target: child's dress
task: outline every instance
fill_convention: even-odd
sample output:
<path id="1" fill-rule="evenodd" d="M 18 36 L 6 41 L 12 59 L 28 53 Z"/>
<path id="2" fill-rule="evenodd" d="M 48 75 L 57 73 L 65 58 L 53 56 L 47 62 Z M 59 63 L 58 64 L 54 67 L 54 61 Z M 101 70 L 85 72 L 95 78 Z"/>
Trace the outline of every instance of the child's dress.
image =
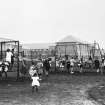
<path id="1" fill-rule="evenodd" d="M 5 68 L 4 70 L 6 73 L 9 69 L 9 63 L 7 62 L 3 63 L 5 64 Z"/>
<path id="2" fill-rule="evenodd" d="M 32 86 L 40 86 L 39 79 L 39 77 L 37 75 L 36 77 L 32 77 Z"/>

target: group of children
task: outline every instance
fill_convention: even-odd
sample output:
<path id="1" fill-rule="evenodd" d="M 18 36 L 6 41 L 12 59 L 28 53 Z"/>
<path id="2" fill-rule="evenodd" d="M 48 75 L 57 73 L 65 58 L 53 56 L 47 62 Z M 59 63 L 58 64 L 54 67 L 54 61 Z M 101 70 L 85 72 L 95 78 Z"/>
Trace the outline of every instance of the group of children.
<path id="1" fill-rule="evenodd" d="M 62 72 L 65 67 L 65 64 L 68 72 L 69 73 L 73 74 L 74 72 L 74 70 L 73 70 L 75 62 L 76 62 L 74 58 L 72 57 L 69 61 L 69 59 L 65 61 L 64 59 L 60 61 L 58 60 L 56 60 L 56 66 L 57 68 L 61 68 Z"/>
<path id="2" fill-rule="evenodd" d="M 99 72 L 103 73 L 105 69 L 105 57 L 102 58 L 102 60 L 98 60 L 100 59 L 97 57 L 94 58 L 94 61 L 90 56 L 89 59 L 85 61 L 85 59 L 83 62 L 83 57 L 82 57 L 78 60 L 79 59 L 75 59 L 72 57 L 71 59 L 63 60 L 58 60 L 57 58 L 56 63 L 56 67 L 58 71 L 60 67 L 60 69 L 61 71 L 66 69 L 68 72 L 68 73 L 73 74 L 74 72 L 74 68 L 77 67 L 78 67 L 80 73 L 84 72 L 83 71 L 83 68 L 86 67 L 87 68 L 88 66 L 89 69 L 93 69 L 93 68 L 97 71 L 95 72 Z"/>
<path id="3" fill-rule="evenodd" d="M 39 85 L 40 87 L 40 82 L 38 82 L 42 79 L 40 79 L 43 73 L 44 74 L 48 77 L 49 73 L 49 72 L 51 65 L 50 59 L 47 58 L 43 60 L 41 59 L 40 58 L 36 65 L 35 65 L 33 61 L 31 67 L 30 65 L 29 73 L 32 80 L 32 92 L 34 92 L 34 89 L 35 87 L 37 92 L 38 90 Z"/>

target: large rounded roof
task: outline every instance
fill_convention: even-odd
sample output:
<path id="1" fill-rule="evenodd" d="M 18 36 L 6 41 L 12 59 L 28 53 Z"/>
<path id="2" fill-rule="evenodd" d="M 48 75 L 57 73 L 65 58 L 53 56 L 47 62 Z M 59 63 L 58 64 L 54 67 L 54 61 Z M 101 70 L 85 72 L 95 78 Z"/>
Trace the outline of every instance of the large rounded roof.
<path id="1" fill-rule="evenodd" d="M 67 36 L 57 42 L 60 43 L 67 42 L 80 43 L 88 43 L 84 41 L 83 41 L 78 38 L 75 37 L 71 35 L 70 35 L 68 36 Z"/>

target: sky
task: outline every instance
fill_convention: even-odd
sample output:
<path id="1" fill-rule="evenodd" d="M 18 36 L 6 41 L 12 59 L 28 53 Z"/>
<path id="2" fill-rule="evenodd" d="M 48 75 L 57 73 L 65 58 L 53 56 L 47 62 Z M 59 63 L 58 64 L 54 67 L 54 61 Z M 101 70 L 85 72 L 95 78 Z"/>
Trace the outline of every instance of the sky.
<path id="1" fill-rule="evenodd" d="M 105 5 L 105 0 L 0 0 L 0 37 L 18 40 L 23 43 L 39 43 L 43 42 L 48 43 L 52 43 L 58 41 L 67 36 L 70 35 L 74 36 L 82 40 L 90 42 L 94 42 L 95 39 L 98 43 L 99 43 L 101 47 L 105 48 L 105 8 L 104 3 Z"/>

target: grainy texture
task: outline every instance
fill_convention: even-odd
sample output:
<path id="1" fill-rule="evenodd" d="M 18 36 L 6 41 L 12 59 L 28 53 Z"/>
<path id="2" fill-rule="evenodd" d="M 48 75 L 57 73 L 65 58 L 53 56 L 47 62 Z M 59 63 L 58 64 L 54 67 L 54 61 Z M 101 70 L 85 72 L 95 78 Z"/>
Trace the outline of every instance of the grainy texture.
<path id="1" fill-rule="evenodd" d="M 87 91 L 87 90 L 104 82 L 105 78 L 104 76 L 98 75 L 92 75 L 88 74 L 82 75 L 78 75 L 60 74 L 50 74 L 49 77 L 44 77 L 42 81 L 41 82 L 41 86 L 39 87 L 39 91 L 37 94 L 36 92 L 32 93 L 31 90 L 31 81 L 27 80 L 23 81 L 25 82 L 20 81 L 16 82 L 10 79 L 6 80 L 4 80 L 0 81 L 0 105 L 99 105 L 101 104 L 97 103 L 89 98 Z"/>

